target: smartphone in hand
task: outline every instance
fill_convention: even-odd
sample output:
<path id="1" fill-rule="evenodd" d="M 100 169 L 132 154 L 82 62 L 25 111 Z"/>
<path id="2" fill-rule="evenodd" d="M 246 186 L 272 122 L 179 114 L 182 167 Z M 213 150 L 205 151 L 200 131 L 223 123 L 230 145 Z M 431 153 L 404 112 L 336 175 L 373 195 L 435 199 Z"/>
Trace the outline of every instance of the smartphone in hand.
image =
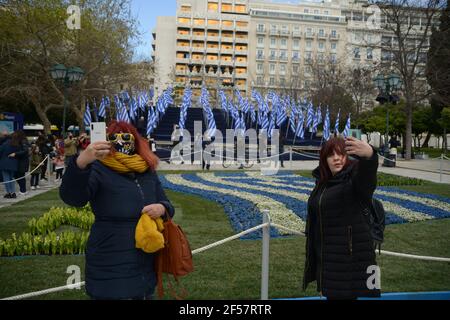
<path id="1" fill-rule="evenodd" d="M 91 143 L 94 143 L 100 141 L 106 141 L 106 123 L 104 122 L 92 122 L 90 128 L 90 139 Z"/>

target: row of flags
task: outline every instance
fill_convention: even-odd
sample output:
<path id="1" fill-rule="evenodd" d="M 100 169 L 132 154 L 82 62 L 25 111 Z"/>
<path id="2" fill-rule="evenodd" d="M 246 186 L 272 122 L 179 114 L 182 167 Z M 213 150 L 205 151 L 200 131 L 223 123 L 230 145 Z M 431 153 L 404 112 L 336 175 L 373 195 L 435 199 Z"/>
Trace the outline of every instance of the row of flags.
<path id="1" fill-rule="evenodd" d="M 319 125 L 323 124 L 323 137 L 327 142 L 331 136 L 330 114 L 327 106 L 324 119 L 322 113 L 322 106 L 314 107 L 312 102 L 305 99 L 296 102 L 291 96 L 281 96 L 274 92 L 270 92 L 264 97 L 257 91 L 253 89 L 250 99 L 242 96 L 239 90 L 235 90 L 234 94 L 238 101 L 234 104 L 234 99 L 228 97 L 221 89 L 218 94 L 221 108 L 232 122 L 235 135 L 244 135 L 247 123 L 254 124 L 261 130 L 265 130 L 270 138 L 275 128 L 281 129 L 286 123 L 286 129 L 294 132 L 296 138 L 304 139 L 306 128 L 312 134 L 318 131 Z M 154 93 L 153 89 L 141 92 L 131 97 L 126 91 L 113 96 L 116 112 L 116 120 L 121 121 L 132 122 L 137 121 L 138 109 L 147 112 L 147 135 L 150 136 L 162 118 L 169 106 L 174 104 L 173 96 L 173 88 L 169 87 L 158 97 L 155 107 L 151 103 Z M 94 98 L 92 102 L 93 110 L 87 100 L 84 117 L 85 126 L 89 126 L 92 121 L 92 111 L 96 121 L 101 118 L 106 119 L 106 109 L 111 110 L 111 102 L 109 96 L 103 96 L 98 109 Z M 210 95 L 207 89 L 203 86 L 198 103 L 202 106 L 207 124 L 207 136 L 214 137 L 217 129 L 216 124 L 210 103 Z M 179 127 L 182 131 L 185 127 L 188 110 L 192 105 L 192 91 L 188 86 L 184 91 L 180 109 Z M 351 123 L 351 115 L 348 115 L 347 121 L 342 134 L 346 138 L 349 134 Z M 334 128 L 334 134 L 339 135 L 340 110 L 338 111 Z"/>

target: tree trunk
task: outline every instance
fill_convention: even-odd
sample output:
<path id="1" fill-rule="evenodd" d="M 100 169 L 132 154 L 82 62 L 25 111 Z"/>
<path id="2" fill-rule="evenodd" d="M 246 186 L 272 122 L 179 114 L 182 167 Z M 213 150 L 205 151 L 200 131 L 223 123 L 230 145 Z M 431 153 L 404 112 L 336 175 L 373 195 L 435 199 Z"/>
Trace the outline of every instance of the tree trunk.
<path id="1" fill-rule="evenodd" d="M 44 132 L 46 135 L 51 134 L 51 124 L 45 112 L 40 103 L 36 97 L 30 97 L 30 99 L 32 102 L 35 108 L 35 110 L 41 121 L 44 127 Z"/>
<path id="2" fill-rule="evenodd" d="M 422 148 L 428 148 L 429 141 L 431 137 L 432 133 L 431 135 L 431 132 L 428 132 L 424 142 L 422 145 Z"/>
<path id="3" fill-rule="evenodd" d="M 407 115 L 406 120 L 405 147 L 404 145 L 405 151 L 405 160 L 411 160 L 412 137 L 412 112 L 413 106 L 411 102 L 408 98 L 408 92 L 405 92 L 406 94 L 407 99 L 406 104 L 406 111 Z"/>

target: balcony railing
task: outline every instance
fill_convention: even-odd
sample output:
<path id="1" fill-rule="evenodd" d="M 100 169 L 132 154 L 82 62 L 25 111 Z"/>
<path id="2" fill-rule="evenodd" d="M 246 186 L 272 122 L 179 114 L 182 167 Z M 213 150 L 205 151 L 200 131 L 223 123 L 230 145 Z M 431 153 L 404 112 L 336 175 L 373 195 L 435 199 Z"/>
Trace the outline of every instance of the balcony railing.
<path id="1" fill-rule="evenodd" d="M 299 31 L 293 31 L 292 33 L 292 37 L 295 38 L 301 38 L 301 32 Z"/>

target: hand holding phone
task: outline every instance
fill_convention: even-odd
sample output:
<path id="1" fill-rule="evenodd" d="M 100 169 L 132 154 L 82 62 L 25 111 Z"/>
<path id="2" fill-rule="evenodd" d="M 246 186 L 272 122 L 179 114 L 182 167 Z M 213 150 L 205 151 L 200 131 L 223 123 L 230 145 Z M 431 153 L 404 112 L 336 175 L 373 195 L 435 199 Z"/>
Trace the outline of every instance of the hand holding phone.
<path id="1" fill-rule="evenodd" d="M 104 122 L 93 122 L 91 123 L 90 134 L 90 139 L 91 143 L 100 142 L 98 141 L 103 142 L 107 141 L 106 138 L 106 123 Z"/>

